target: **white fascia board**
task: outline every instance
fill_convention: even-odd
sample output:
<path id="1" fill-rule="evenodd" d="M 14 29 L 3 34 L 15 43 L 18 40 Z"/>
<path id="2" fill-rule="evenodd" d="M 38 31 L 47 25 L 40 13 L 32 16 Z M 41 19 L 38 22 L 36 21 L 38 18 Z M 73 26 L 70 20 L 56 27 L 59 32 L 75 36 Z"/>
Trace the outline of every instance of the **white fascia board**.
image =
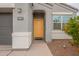
<path id="1" fill-rule="evenodd" d="M 0 3 L 0 8 L 15 8 L 15 4 L 13 3 Z"/>
<path id="2" fill-rule="evenodd" d="M 55 3 L 56 5 L 61 6 L 61 7 L 69 10 L 73 12 L 78 12 L 78 11 L 66 6 L 59 3 Z"/>
<path id="3" fill-rule="evenodd" d="M 51 14 L 73 14 L 73 12 L 54 12 Z"/>
<path id="4" fill-rule="evenodd" d="M 49 6 L 48 4 L 42 3 L 38 3 L 41 5 L 50 9 L 54 8 L 52 7 L 54 6 Z"/>

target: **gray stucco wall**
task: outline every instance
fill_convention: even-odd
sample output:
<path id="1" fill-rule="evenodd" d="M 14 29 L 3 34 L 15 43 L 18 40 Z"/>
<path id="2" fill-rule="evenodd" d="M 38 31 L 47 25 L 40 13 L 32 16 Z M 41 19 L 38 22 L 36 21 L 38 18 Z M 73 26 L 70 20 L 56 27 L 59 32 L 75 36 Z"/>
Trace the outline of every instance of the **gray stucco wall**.
<path id="1" fill-rule="evenodd" d="M 33 16 L 32 11 L 33 13 L 32 8 L 32 4 L 30 2 L 29 9 L 28 7 L 29 11 L 28 16 L 29 14 L 28 18 L 29 16 L 28 25 L 28 32 L 32 32 L 33 27 L 32 23 L 33 25 Z"/>
<path id="2" fill-rule="evenodd" d="M 32 8 L 31 10 L 32 6 L 32 5 L 28 3 L 16 3 L 15 5 L 15 9 L 13 9 L 13 27 L 12 40 L 12 48 L 15 49 L 25 49 L 29 48 L 32 42 Z M 21 13 L 21 11 L 22 11 L 22 12 Z M 19 19 L 18 20 L 18 18 L 19 18 Z"/>
<path id="3" fill-rule="evenodd" d="M 25 32 L 32 31 L 32 26 L 31 28 L 32 20 L 32 8 L 31 10 L 32 6 L 32 5 L 28 3 L 16 3 L 15 5 L 15 9 L 13 9 L 13 32 Z M 18 13 L 18 8 L 21 8 L 22 9 L 22 13 Z M 23 17 L 24 19 L 25 20 L 20 20 L 16 19 L 19 17 Z"/>
<path id="4" fill-rule="evenodd" d="M 50 11 L 46 11 L 46 25 L 45 23 L 46 27 L 46 40 L 47 42 L 52 40 L 52 30 L 53 26 L 52 19 L 52 13 L 51 15 L 52 10 L 48 10 Z"/>

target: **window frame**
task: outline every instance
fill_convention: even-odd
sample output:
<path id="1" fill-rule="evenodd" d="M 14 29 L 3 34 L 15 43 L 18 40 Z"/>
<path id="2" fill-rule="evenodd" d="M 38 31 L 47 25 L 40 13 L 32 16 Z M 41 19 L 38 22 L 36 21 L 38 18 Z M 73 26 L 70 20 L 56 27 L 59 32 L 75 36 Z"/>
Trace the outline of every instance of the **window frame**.
<path id="1" fill-rule="evenodd" d="M 53 30 L 54 30 L 57 31 L 55 30 L 59 31 L 63 31 L 63 24 L 64 24 L 63 20 L 63 16 L 69 16 L 73 17 L 73 14 L 53 14 L 53 16 L 60 16 L 61 18 L 61 22 L 54 22 L 53 20 Z M 54 29 L 54 23 L 61 23 L 61 29 Z M 52 19 L 53 19 L 53 18 L 52 17 Z"/>

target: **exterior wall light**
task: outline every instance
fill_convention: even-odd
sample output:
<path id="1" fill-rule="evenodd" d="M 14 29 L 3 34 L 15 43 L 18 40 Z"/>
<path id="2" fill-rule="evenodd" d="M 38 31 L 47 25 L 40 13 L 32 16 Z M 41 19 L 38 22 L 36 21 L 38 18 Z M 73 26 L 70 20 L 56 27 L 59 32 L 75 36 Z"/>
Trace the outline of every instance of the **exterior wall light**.
<path id="1" fill-rule="evenodd" d="M 17 8 L 17 12 L 20 13 L 22 13 L 22 8 Z"/>

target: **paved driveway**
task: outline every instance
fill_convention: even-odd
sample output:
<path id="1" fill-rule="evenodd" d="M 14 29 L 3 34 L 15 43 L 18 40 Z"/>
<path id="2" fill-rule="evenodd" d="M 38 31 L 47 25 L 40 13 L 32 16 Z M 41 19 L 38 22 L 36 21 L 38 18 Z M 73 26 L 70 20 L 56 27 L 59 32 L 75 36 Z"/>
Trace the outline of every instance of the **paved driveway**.
<path id="1" fill-rule="evenodd" d="M 0 49 L 0 56 L 52 56 L 52 55 L 47 45 L 44 41 L 38 40 L 36 42 L 35 40 L 32 44 L 32 45 L 29 50 L 12 50 L 14 51 L 10 50 L 6 50 L 2 51 Z"/>

